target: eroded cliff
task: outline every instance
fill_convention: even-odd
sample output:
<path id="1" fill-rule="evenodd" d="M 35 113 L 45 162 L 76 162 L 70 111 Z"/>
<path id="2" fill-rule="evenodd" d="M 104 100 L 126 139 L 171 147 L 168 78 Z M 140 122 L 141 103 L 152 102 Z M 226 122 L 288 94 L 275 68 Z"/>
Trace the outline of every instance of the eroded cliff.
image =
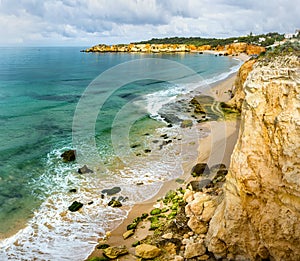
<path id="1" fill-rule="evenodd" d="M 274 57 L 270 60 L 262 60 L 254 64 L 252 69 L 243 85 L 245 96 L 242 108 L 241 123 L 239 137 L 232 156 L 229 173 L 227 176 L 224 188 L 224 199 L 217 209 L 210 222 L 206 240 L 206 244 L 209 251 L 213 252 L 216 257 L 222 257 L 231 260 L 261 260 L 265 259 L 290 261 L 299 260 L 300 254 L 300 105 L 300 58 L 294 55 Z"/>

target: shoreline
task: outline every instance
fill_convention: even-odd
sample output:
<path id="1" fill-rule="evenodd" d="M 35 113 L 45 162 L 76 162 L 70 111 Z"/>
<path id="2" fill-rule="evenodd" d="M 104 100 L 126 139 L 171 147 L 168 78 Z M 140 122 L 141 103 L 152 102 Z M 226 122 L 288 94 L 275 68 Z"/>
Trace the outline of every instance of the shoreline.
<path id="1" fill-rule="evenodd" d="M 129 254 L 134 254 L 134 247 L 131 246 L 135 241 L 140 240 L 153 233 L 146 227 L 142 229 L 138 228 L 133 236 L 125 240 L 123 238 L 123 233 L 127 231 L 127 225 L 131 223 L 133 219 L 139 216 L 143 213 L 149 213 L 157 201 L 157 199 L 164 197 L 167 192 L 188 184 L 192 177 L 190 174 L 193 166 L 198 162 L 207 162 L 209 166 L 220 163 L 224 163 L 228 167 L 230 162 L 230 158 L 237 139 L 239 128 L 239 122 L 237 119 L 233 120 L 224 120 L 222 121 L 212 121 L 199 123 L 194 127 L 202 129 L 210 129 L 210 134 L 206 137 L 199 140 L 197 151 L 198 152 L 197 159 L 193 162 L 185 162 L 182 167 L 183 169 L 183 174 L 177 178 L 185 180 L 183 184 L 177 183 L 175 179 L 165 182 L 164 183 L 156 195 L 144 202 L 133 205 L 131 209 L 120 225 L 106 234 L 106 238 L 100 238 L 98 243 L 104 243 L 113 246 L 125 245 L 129 251 Z M 206 91 L 218 101 L 225 101 L 230 99 L 228 91 L 232 89 L 237 72 L 231 74 L 226 78 L 215 83 L 210 90 Z M 102 250 L 98 249 L 96 248 L 91 252 L 87 258 L 98 257 L 102 255 Z M 117 258 L 119 260 L 135 260 L 135 256 L 127 256 Z M 246 57 L 236 57 L 242 60 Z M 224 127 L 226 131 L 224 133 Z"/>

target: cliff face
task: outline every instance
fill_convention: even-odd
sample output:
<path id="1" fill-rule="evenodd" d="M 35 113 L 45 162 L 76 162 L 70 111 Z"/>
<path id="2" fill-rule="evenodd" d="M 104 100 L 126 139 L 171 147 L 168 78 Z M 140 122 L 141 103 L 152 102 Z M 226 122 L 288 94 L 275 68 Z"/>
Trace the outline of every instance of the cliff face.
<path id="1" fill-rule="evenodd" d="M 239 53 L 245 53 L 248 55 L 261 54 L 259 53 L 264 52 L 266 51 L 265 47 L 258 46 L 245 43 L 233 43 L 225 46 L 226 53 L 230 54 L 228 55 Z"/>
<path id="2" fill-rule="evenodd" d="M 254 60 L 249 60 L 244 63 L 240 68 L 237 74 L 234 85 L 235 86 L 233 94 L 234 94 L 234 96 L 228 103 L 227 101 L 227 105 L 239 111 L 241 111 L 243 100 L 244 102 L 245 97 L 245 93 L 243 87 L 244 84 L 248 75 L 252 69 L 253 68 L 253 64 L 257 61 L 253 59 Z"/>
<path id="3" fill-rule="evenodd" d="M 209 251 L 213 252 L 216 257 L 226 257 L 231 260 L 260 260 L 264 259 L 292 261 L 299 260 L 300 254 L 300 106 L 300 59 L 295 56 L 285 56 L 275 58 L 270 61 L 261 61 L 256 63 L 253 70 L 249 74 L 244 84 L 245 100 L 242 107 L 241 124 L 239 137 L 232 156 L 229 173 L 227 177 L 224 189 L 224 199 L 217 209 L 210 223 L 206 241 Z"/>

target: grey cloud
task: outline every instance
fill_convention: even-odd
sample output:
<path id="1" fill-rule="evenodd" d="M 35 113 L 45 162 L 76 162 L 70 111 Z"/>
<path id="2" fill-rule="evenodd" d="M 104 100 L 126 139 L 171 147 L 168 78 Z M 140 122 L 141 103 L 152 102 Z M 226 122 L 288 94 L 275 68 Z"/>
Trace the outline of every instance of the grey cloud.
<path id="1" fill-rule="evenodd" d="M 73 39 L 73 42 L 79 41 L 92 44 L 97 43 L 101 40 L 108 43 L 115 42 L 124 42 L 147 39 L 154 37 L 179 36 L 201 36 L 222 37 L 247 34 L 251 31 L 255 33 L 261 33 L 271 31 L 288 32 L 300 27 L 300 22 L 298 18 L 300 11 L 300 4 L 296 4 L 297 0 L 272 0 L 268 1 L 256 0 L 247 0 L 241 1 L 227 0 L 138 0 L 45 0 L 0 0 L 0 22 L 8 25 L 0 31 L 1 35 L 0 44 L 18 41 L 32 43 L 37 37 L 46 43 L 52 37 L 51 42 L 62 43 Z"/>

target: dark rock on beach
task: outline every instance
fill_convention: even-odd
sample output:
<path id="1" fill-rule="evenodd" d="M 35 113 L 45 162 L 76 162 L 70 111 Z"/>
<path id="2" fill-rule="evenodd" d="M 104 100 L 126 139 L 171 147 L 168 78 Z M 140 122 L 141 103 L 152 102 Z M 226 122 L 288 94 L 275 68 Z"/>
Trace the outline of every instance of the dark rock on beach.
<path id="1" fill-rule="evenodd" d="M 197 192 L 201 192 L 203 188 L 205 188 L 209 187 L 212 183 L 213 182 L 209 179 L 204 179 L 200 181 L 191 181 L 190 184 L 192 188 L 192 190 Z"/>
<path id="2" fill-rule="evenodd" d="M 68 162 L 75 161 L 76 157 L 76 150 L 68 150 L 66 151 L 61 154 L 61 159 L 62 157 L 63 161 Z"/>
<path id="3" fill-rule="evenodd" d="M 210 174 L 210 170 L 207 164 L 208 163 L 198 163 L 192 168 L 191 173 L 191 175 L 194 177 L 198 177 L 204 175 L 204 176 L 208 176 Z"/>
<path id="4" fill-rule="evenodd" d="M 115 207 L 121 207 L 122 205 L 122 203 L 120 201 L 113 199 L 108 203 L 108 206 Z"/>
<path id="5" fill-rule="evenodd" d="M 78 169 L 78 173 L 81 174 L 93 173 L 93 171 L 86 166 L 85 164 L 84 166 Z"/>
<path id="6" fill-rule="evenodd" d="M 71 206 L 68 207 L 69 211 L 74 212 L 75 212 L 82 208 L 83 204 L 81 202 L 75 201 L 74 201 Z"/>
<path id="7" fill-rule="evenodd" d="M 110 189 L 105 189 L 101 191 L 101 193 L 109 195 L 113 195 L 118 193 L 122 190 L 121 189 L 120 187 L 114 187 Z"/>

